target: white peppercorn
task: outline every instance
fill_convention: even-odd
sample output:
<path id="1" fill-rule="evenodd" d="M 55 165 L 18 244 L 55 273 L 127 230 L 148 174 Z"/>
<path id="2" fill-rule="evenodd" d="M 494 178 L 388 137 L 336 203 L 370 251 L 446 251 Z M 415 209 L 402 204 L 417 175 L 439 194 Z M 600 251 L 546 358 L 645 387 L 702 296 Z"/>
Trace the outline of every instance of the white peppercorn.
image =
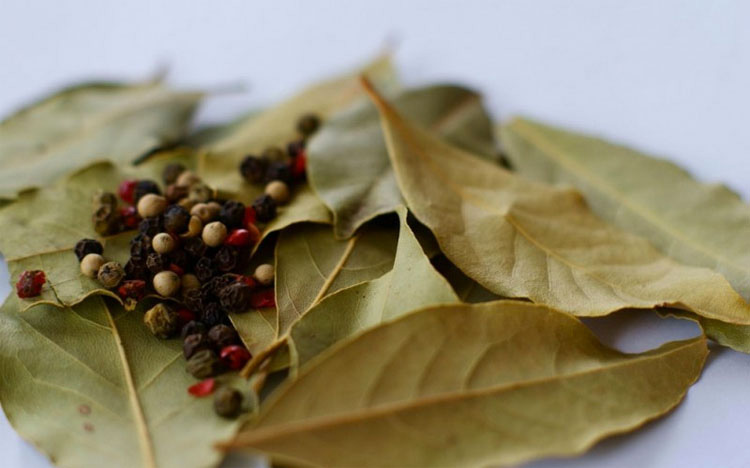
<path id="1" fill-rule="evenodd" d="M 284 182 L 279 180 L 273 180 L 266 185 L 265 189 L 265 193 L 271 197 L 278 205 L 283 204 L 288 201 L 290 197 L 290 193 L 288 185 Z"/>
<path id="2" fill-rule="evenodd" d="M 274 279 L 274 266 L 270 264 L 262 264 L 257 267 L 254 272 L 254 278 L 262 285 L 267 286 L 273 283 Z"/>
<path id="3" fill-rule="evenodd" d="M 94 253 L 89 253 L 81 260 L 80 267 L 82 273 L 86 276 L 92 278 L 96 278 L 99 270 L 107 261 L 100 254 Z"/>
<path id="4" fill-rule="evenodd" d="M 216 247 L 221 245 L 227 237 L 227 229 L 225 225 L 218 221 L 207 224 L 203 229 L 202 234 L 202 238 L 206 245 L 210 247 Z"/>
<path id="5" fill-rule="evenodd" d="M 167 200 L 162 196 L 149 193 L 141 197 L 137 205 L 137 209 L 138 213 L 142 218 L 146 218 L 160 215 L 164 212 L 167 206 Z"/>
<path id="6" fill-rule="evenodd" d="M 160 233 L 153 237 L 152 246 L 155 252 L 161 254 L 165 254 L 169 253 L 174 250 L 175 246 L 175 241 L 170 234 L 166 233 Z"/>
<path id="7" fill-rule="evenodd" d="M 162 271 L 156 274 L 153 279 L 153 286 L 155 291 L 162 296 L 169 297 L 175 294 L 180 288 L 181 281 L 179 276 L 173 272 L 168 270 L 166 271 Z"/>
<path id="8" fill-rule="evenodd" d="M 189 170 L 185 170 L 177 177 L 176 182 L 177 186 L 182 186 L 189 187 L 196 183 L 200 182 L 201 179 L 193 172 Z"/>

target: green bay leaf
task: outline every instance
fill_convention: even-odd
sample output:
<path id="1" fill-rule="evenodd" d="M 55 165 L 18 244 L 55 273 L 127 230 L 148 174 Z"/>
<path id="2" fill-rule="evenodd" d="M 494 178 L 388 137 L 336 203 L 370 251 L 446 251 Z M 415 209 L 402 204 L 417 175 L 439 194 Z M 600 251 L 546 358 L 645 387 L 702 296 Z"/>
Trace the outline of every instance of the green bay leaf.
<path id="1" fill-rule="evenodd" d="M 494 293 L 505 297 L 524 298 L 581 316 L 604 315 L 624 308 L 648 308 L 670 306 L 729 323 L 750 324 L 750 306 L 721 275 L 704 268 L 682 265 L 663 255 L 645 240 L 604 223 L 591 212 L 578 192 L 556 188 L 529 181 L 444 142 L 429 132 L 406 121 L 369 84 L 365 83 L 379 109 L 391 159 L 401 191 L 415 217 L 433 231 L 445 255 L 466 274 Z"/>
<path id="2" fill-rule="evenodd" d="M 255 423 L 244 428 L 237 437 L 225 444 L 226 448 L 262 451 L 280 462 L 326 466 L 433 466 L 468 467 L 516 465 L 540 457 L 578 455 L 604 437 L 631 430 L 668 412 L 681 401 L 690 385 L 698 379 L 708 352 L 704 337 L 671 343 L 641 354 L 625 354 L 605 347 L 574 317 L 534 304 L 511 301 L 500 301 L 476 305 L 445 305 L 420 310 L 367 331 L 333 347 L 305 366 L 296 380 L 288 382 L 268 403 Z"/>
<path id="3" fill-rule="evenodd" d="M 395 207 L 403 203 L 389 160 L 376 108 L 370 102 L 363 100 L 328 120 L 311 141 L 308 150 L 308 171 L 311 186 L 333 213 L 337 237 L 348 238 L 365 222 L 381 214 L 394 211 Z M 406 117 L 431 129 L 451 143 L 491 160 L 498 158 L 492 131 L 492 125 L 478 94 L 465 88 L 449 85 L 437 85 L 401 92 L 393 98 L 393 105 Z"/>
<path id="4" fill-rule="evenodd" d="M 95 83 L 76 86 L 61 91 L 12 115 L 0 124 L 0 199 L 15 199 L 22 190 L 49 185 L 74 169 L 79 169 L 99 160 L 107 160 L 122 164 L 129 164 L 143 154 L 163 145 L 176 141 L 184 135 L 202 94 L 193 92 L 176 92 L 158 83 L 130 85 Z"/>

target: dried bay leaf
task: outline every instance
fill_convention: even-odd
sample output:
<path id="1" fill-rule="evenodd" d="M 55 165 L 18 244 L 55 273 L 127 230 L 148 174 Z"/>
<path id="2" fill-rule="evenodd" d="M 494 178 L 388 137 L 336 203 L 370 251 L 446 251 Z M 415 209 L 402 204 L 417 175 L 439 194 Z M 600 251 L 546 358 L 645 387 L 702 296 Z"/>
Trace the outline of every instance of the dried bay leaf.
<path id="1" fill-rule="evenodd" d="M 311 186 L 334 214 L 335 233 L 339 237 L 348 238 L 365 222 L 381 214 L 391 212 L 403 202 L 389 161 L 377 111 L 371 103 L 363 100 L 328 120 L 310 142 L 308 149 L 308 172 Z M 406 117 L 427 127 L 454 144 L 491 160 L 496 159 L 498 154 L 492 133 L 491 122 L 482 105 L 480 96 L 469 89 L 450 85 L 438 85 L 401 92 L 393 100 L 393 105 Z"/>
<path id="2" fill-rule="evenodd" d="M 526 302 L 500 301 L 476 305 L 444 305 L 421 310 L 367 331 L 328 350 L 303 369 L 297 379 L 286 384 L 266 405 L 254 425 L 245 427 L 226 447 L 232 449 L 260 450 L 278 461 L 325 466 L 508 466 L 547 456 L 568 456 L 582 453 L 601 438 L 634 429 L 666 413 L 681 401 L 690 385 L 698 379 L 708 352 L 704 337 L 671 343 L 641 354 L 626 354 L 604 347 L 585 326 L 569 315 Z"/>
<path id="3" fill-rule="evenodd" d="M 402 222 L 392 270 L 379 278 L 344 289 L 323 299 L 291 326 L 290 345 L 294 366 L 300 366 L 340 340 L 385 321 L 393 319 L 416 308 L 437 304 L 459 302 L 450 285 L 433 267 L 424 253 L 406 221 L 407 210 L 402 206 L 396 209 Z"/>
<path id="4" fill-rule="evenodd" d="M 432 263 L 436 270 L 442 274 L 448 281 L 461 302 L 472 303 L 478 303 L 498 300 L 503 298 L 491 292 L 464 274 L 443 255 L 440 255 L 432 259 Z"/>
<path id="5" fill-rule="evenodd" d="M 158 83 L 127 85 L 96 83 L 68 88 L 14 114 L 0 124 L 0 199 L 15 199 L 22 190 L 48 185 L 72 170 L 82 168 L 97 160 L 109 160 L 120 164 L 131 163 L 139 156 L 153 149 L 181 138 L 186 130 L 202 94 L 193 92 L 175 92 Z"/>
<path id="6" fill-rule="evenodd" d="M 369 84 L 365 83 L 380 111 L 390 155 L 402 193 L 415 217 L 432 230 L 446 256 L 466 274 L 494 293 L 508 297 L 525 298 L 580 316 L 604 315 L 620 309 L 670 306 L 729 323 L 750 324 L 750 307 L 722 276 L 707 269 L 682 265 L 664 256 L 642 238 L 621 231 L 603 222 L 590 212 L 579 193 L 531 182 L 448 144 L 404 120 Z"/>
<path id="7" fill-rule="evenodd" d="M 0 391 L 0 403 L 10 422 L 23 437 L 35 445 L 60 467 L 141 467 L 150 468 L 218 465 L 222 457 L 212 446 L 212 442 L 233 436 L 238 423 L 215 416 L 210 398 L 201 399 L 190 396 L 185 389 L 196 381 L 184 370 L 184 361 L 179 340 L 159 340 L 150 334 L 142 322 L 143 308 L 128 312 L 118 305 L 95 296 L 72 308 L 59 308 L 43 305 L 21 313 L 18 299 L 11 295 L 0 311 Z"/>
<path id="8" fill-rule="evenodd" d="M 707 267 L 722 273 L 746 300 L 750 300 L 750 206 L 725 187 L 700 183 L 683 169 L 668 161 L 654 158 L 628 148 L 585 135 L 564 130 L 518 117 L 501 129 L 503 141 L 514 164 L 523 175 L 540 181 L 573 185 L 584 194 L 593 211 L 604 219 L 623 229 L 645 237 L 666 254 L 686 264 Z"/>

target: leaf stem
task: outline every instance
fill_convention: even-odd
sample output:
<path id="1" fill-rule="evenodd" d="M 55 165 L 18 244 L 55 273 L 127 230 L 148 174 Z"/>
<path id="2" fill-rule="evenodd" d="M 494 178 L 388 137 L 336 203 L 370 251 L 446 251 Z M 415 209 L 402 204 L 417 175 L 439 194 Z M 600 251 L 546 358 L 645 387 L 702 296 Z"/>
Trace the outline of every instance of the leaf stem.
<path id="1" fill-rule="evenodd" d="M 287 338 L 283 337 L 275 342 L 251 359 L 239 373 L 240 376 L 246 379 L 250 378 L 257 369 L 282 347 L 287 344 Z"/>

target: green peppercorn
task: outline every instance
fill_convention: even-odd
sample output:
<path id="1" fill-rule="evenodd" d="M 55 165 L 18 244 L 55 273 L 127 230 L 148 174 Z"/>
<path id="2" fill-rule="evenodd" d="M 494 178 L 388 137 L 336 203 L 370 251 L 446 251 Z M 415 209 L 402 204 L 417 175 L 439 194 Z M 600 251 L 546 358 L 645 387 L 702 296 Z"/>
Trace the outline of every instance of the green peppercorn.
<path id="1" fill-rule="evenodd" d="M 186 363 L 186 370 L 197 379 L 204 379 L 218 374 L 221 368 L 220 362 L 216 355 L 213 351 L 207 349 L 196 352 Z"/>
<path id="2" fill-rule="evenodd" d="M 110 207 L 114 211 L 116 208 L 118 203 L 117 201 L 117 197 L 114 193 L 97 190 L 94 194 L 92 198 L 93 211 L 97 211 L 100 207 L 105 206 Z"/>
<path id="3" fill-rule="evenodd" d="M 125 275 L 124 269 L 120 263 L 114 261 L 103 264 L 99 269 L 97 275 L 98 281 L 106 288 L 114 288 L 119 284 Z"/>
<path id="4" fill-rule="evenodd" d="M 163 303 L 159 303 L 150 309 L 144 314 L 143 321 L 154 336 L 165 339 L 175 334 L 179 329 L 180 320 L 179 315 L 175 310 Z"/>
<path id="5" fill-rule="evenodd" d="M 304 137 L 308 137 L 317 131 L 320 125 L 320 119 L 316 115 L 312 114 L 308 114 L 301 116 L 297 123 L 297 129 Z"/>
<path id="6" fill-rule="evenodd" d="M 241 413 L 243 396 L 239 391 L 229 387 L 222 387 L 214 394 L 214 410 L 219 415 L 226 418 L 236 418 Z"/>

